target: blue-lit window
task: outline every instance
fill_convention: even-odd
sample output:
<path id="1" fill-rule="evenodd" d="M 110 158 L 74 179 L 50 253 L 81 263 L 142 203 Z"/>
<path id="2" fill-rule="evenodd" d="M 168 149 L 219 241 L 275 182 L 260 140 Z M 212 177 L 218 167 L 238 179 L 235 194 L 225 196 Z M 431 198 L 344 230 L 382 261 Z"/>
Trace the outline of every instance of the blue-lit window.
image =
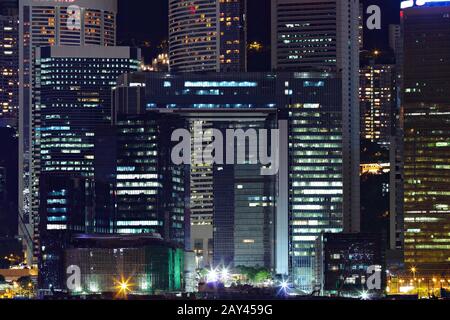
<path id="1" fill-rule="evenodd" d="M 325 83 L 324 81 L 304 81 L 303 86 L 306 87 L 324 87 Z"/>
<path id="2" fill-rule="evenodd" d="M 203 87 L 201 88 L 214 87 L 256 87 L 259 85 L 255 82 L 251 82 L 245 81 L 240 82 L 234 81 L 219 81 L 221 82 L 215 81 L 186 81 L 185 83 L 185 87 L 191 87 L 198 88 Z"/>
<path id="3" fill-rule="evenodd" d="M 67 221 L 67 217 L 65 216 L 58 217 L 50 216 L 47 218 L 48 222 L 65 222 Z"/>

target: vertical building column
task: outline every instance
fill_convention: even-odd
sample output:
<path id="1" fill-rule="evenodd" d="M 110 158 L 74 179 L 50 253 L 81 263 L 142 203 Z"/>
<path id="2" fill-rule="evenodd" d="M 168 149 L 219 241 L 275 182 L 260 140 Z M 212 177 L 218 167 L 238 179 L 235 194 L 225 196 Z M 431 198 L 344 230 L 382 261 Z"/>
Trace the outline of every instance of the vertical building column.
<path id="1" fill-rule="evenodd" d="M 280 139 L 279 144 L 279 163 L 278 189 L 276 214 L 275 249 L 275 268 L 277 274 L 287 275 L 289 271 L 289 204 L 288 206 L 289 198 L 289 157 L 288 153 L 289 143 L 288 144 L 289 139 L 288 120 L 279 120 L 279 135 Z"/>

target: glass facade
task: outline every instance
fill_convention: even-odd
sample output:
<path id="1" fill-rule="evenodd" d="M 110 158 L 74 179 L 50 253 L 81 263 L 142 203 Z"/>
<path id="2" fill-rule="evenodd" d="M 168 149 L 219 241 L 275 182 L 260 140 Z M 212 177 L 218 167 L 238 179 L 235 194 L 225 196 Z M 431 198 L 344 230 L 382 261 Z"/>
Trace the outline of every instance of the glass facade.
<path id="1" fill-rule="evenodd" d="M 317 103 L 308 104 L 291 104 L 289 110 L 290 128 L 289 147 L 290 169 L 289 197 L 290 215 L 290 228 L 291 240 L 290 249 L 292 257 L 291 266 L 295 284 L 301 289 L 309 291 L 315 280 L 315 261 L 316 239 L 323 232 L 332 233 L 343 232 L 343 184 L 341 114 L 337 106 L 332 107 Z"/>
<path id="2" fill-rule="evenodd" d="M 102 58 L 102 51 L 96 57 L 75 53 L 78 49 L 70 50 L 68 54 L 59 54 L 50 47 L 40 48 L 36 62 L 35 109 L 33 113 L 34 127 L 34 156 L 33 160 L 34 174 L 38 181 L 40 172 L 56 172 L 77 173 L 81 176 L 93 178 L 94 174 L 94 154 L 95 132 L 96 127 L 111 123 L 111 89 L 116 83 L 117 78 L 123 73 L 137 71 L 139 63 L 137 50 L 128 49 L 128 57 L 118 54 L 113 58 Z M 110 53 L 114 56 L 114 48 Z"/>
<path id="3" fill-rule="evenodd" d="M 272 0 L 272 69 L 276 71 L 299 71 L 338 72 L 342 80 L 341 88 L 340 117 L 341 138 L 343 185 L 343 200 L 342 209 L 344 214 L 343 223 L 344 230 L 349 233 L 360 231 L 360 181 L 359 177 L 360 153 L 360 106 L 358 94 L 359 86 L 359 24 L 360 7 L 359 1 L 353 0 Z M 291 103 L 309 104 L 314 102 L 307 99 Z M 305 87 L 316 86 L 320 87 L 321 83 L 304 83 Z"/>
<path id="4" fill-rule="evenodd" d="M 214 232 L 214 266 L 236 267 L 240 266 L 274 268 L 274 249 L 273 245 L 276 198 L 276 176 L 267 176 L 261 175 L 261 164 L 257 164 L 253 158 L 247 158 L 247 164 L 218 164 L 214 165 L 213 187 L 214 191 L 214 214 L 213 218 Z M 221 115 L 216 111 L 216 119 L 213 123 L 213 127 L 220 129 L 224 136 L 227 129 L 248 131 L 255 130 L 257 137 L 261 138 L 260 129 L 269 130 L 277 127 L 277 119 L 276 112 L 267 112 L 261 113 L 245 112 L 226 113 L 222 115 L 227 120 L 219 121 Z M 238 154 L 239 147 L 247 147 L 246 143 L 237 139 L 233 153 Z"/>
<path id="5" fill-rule="evenodd" d="M 40 286 L 41 290 L 57 292 L 63 290 L 68 290 L 73 295 L 94 295 L 101 294 L 106 295 L 110 294 L 111 298 L 118 297 L 122 298 L 126 295 L 145 295 L 158 294 L 162 292 L 178 292 L 184 289 L 184 250 L 156 236 L 149 235 L 125 236 L 86 236 L 77 236 L 65 244 L 65 247 L 60 249 L 59 256 L 61 260 L 58 264 L 45 266 L 43 269 L 44 273 L 39 275 L 41 281 Z M 80 283 L 72 288 L 67 287 L 67 271 L 74 266 L 78 266 L 80 273 Z"/>
<path id="6" fill-rule="evenodd" d="M 85 294 L 91 294 L 110 293 L 117 296 L 128 294 L 146 295 L 164 292 L 178 292 L 184 289 L 184 250 L 158 239 L 131 237 L 97 239 L 74 239 L 74 249 L 70 248 L 65 252 L 65 267 L 75 265 L 80 267 L 82 277 L 80 287 L 72 290 L 72 294 L 76 295 Z M 126 292 L 123 292 L 123 285 L 127 285 Z"/>
<path id="7" fill-rule="evenodd" d="M 90 179 L 94 179 L 94 172 L 96 128 L 111 123 L 111 89 L 116 83 L 117 78 L 123 73 L 137 71 L 140 62 L 138 49 L 124 48 L 120 49 L 92 46 L 83 51 L 78 48 L 68 46 L 60 47 L 42 47 L 36 52 L 34 96 L 33 122 L 33 163 L 32 208 L 34 212 L 38 212 L 39 205 L 40 179 L 41 174 L 71 174 Z M 39 239 L 39 230 L 34 230 L 34 240 L 37 245 Z"/>
<path id="8" fill-rule="evenodd" d="M 447 3 L 437 7 L 429 6 L 409 8 L 404 11 L 402 22 L 404 37 L 404 89 L 403 94 L 404 128 L 405 135 L 404 139 L 405 179 L 404 191 L 405 227 L 405 262 L 410 267 L 415 267 L 423 274 L 438 276 L 450 270 L 450 190 L 449 185 L 450 167 L 448 161 L 450 157 L 450 100 L 448 94 L 450 90 L 450 66 L 447 62 L 450 58 L 450 7 Z"/>
<path id="9" fill-rule="evenodd" d="M 330 74 L 300 73 L 259 73 L 185 74 L 181 75 L 167 74 L 144 74 L 138 73 L 120 79 L 117 90 L 120 96 L 125 96 L 126 90 L 134 94 L 136 82 L 145 87 L 145 98 L 140 99 L 148 110 L 157 110 L 182 115 L 191 119 L 208 120 L 213 128 L 222 128 L 224 123 L 231 128 L 250 128 L 264 123 L 264 128 L 271 128 L 271 124 L 262 119 L 272 112 L 277 120 L 286 119 L 288 123 L 288 131 L 284 139 L 288 140 L 288 154 L 279 167 L 287 168 L 287 180 L 277 175 L 272 182 L 259 175 L 251 165 L 228 166 L 214 166 L 213 182 L 214 196 L 214 264 L 241 264 L 267 263 L 277 269 L 277 259 L 271 264 L 271 252 L 281 252 L 283 248 L 277 247 L 278 239 L 289 238 L 289 252 L 285 253 L 292 281 L 305 291 L 311 290 L 315 282 L 315 241 L 322 232 L 341 232 L 343 228 L 343 129 L 341 99 L 341 80 Z M 286 230 L 277 230 L 276 218 L 281 220 L 286 219 Z M 122 109 L 127 110 L 133 107 L 121 99 Z M 286 196 L 286 210 L 282 209 L 281 199 Z M 275 219 L 270 219 L 272 208 Z M 279 127 L 276 120 L 273 128 Z M 255 260 L 249 262 L 250 255 Z M 133 105 L 137 99 L 132 98 Z"/>
<path id="10" fill-rule="evenodd" d="M 337 60 L 338 44 L 340 35 L 336 27 L 338 23 L 338 11 L 339 1 L 304 1 L 276 0 L 271 2 L 273 3 L 273 13 L 274 17 L 272 22 L 273 34 L 272 44 L 273 56 L 273 66 L 278 70 L 285 70 L 295 68 L 298 70 L 309 71 L 315 70 L 320 71 L 329 71 L 336 70 Z"/>
<path id="11" fill-rule="evenodd" d="M 33 185 L 36 181 L 33 177 L 33 138 L 36 132 L 33 127 L 34 95 L 35 72 L 33 64 L 35 60 L 36 48 L 41 47 L 58 45 L 76 47 L 87 45 L 115 46 L 115 39 L 117 0 L 98 0 L 94 1 L 80 0 L 72 0 L 69 5 L 66 1 L 51 0 L 45 1 L 19 0 L 19 81 L 22 85 L 19 88 L 19 131 L 23 133 L 20 137 L 19 152 L 19 207 L 20 222 L 19 227 L 19 234 L 23 237 L 26 248 L 28 264 L 33 264 L 38 250 L 38 244 L 34 237 L 38 220 L 35 209 L 33 212 Z M 80 6 L 80 21 L 74 23 L 69 14 L 73 13 L 71 6 Z"/>
<path id="12" fill-rule="evenodd" d="M 93 180 L 70 174 L 66 174 L 44 173 L 40 178 L 39 234 L 39 258 L 38 263 L 39 271 L 38 284 L 40 290 L 49 290 L 53 287 L 56 289 L 64 288 L 65 282 L 64 280 L 65 270 L 63 270 L 63 253 L 71 236 L 75 233 L 87 233 L 92 232 L 92 223 L 94 215 L 93 207 L 94 193 L 94 185 Z"/>
<path id="13" fill-rule="evenodd" d="M 115 194 L 116 202 L 114 218 L 114 233 L 125 234 L 159 233 L 165 240 L 185 244 L 185 185 L 186 167 L 173 165 L 170 159 L 171 151 L 170 134 L 175 130 L 185 126 L 185 122 L 158 115 L 155 111 L 145 115 L 126 115 L 119 116 L 116 124 L 117 130 L 117 160 Z"/>

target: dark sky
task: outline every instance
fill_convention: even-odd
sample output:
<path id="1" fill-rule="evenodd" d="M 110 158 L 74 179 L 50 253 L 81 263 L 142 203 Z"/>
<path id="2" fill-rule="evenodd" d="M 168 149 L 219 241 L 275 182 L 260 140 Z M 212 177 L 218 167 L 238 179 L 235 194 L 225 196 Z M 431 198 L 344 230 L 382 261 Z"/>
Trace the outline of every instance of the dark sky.
<path id="1" fill-rule="evenodd" d="M 142 46 L 142 41 L 147 40 L 151 42 L 151 48 L 143 50 L 147 61 L 158 52 L 157 45 L 162 41 L 167 39 L 168 25 L 167 12 L 168 14 L 168 7 L 167 0 L 119 0 L 118 34 L 119 44 L 126 45 Z M 248 37 L 249 41 L 257 40 L 265 44 L 267 54 L 270 43 L 270 0 L 248 0 Z M 398 23 L 399 17 L 399 6 L 400 0 L 363 0 L 365 6 L 373 4 L 379 5 L 382 9 L 382 20 L 383 26 L 381 31 L 374 32 L 366 30 L 365 34 L 366 42 L 367 49 L 377 48 L 382 49 L 387 47 L 388 31 L 388 25 L 391 23 Z"/>

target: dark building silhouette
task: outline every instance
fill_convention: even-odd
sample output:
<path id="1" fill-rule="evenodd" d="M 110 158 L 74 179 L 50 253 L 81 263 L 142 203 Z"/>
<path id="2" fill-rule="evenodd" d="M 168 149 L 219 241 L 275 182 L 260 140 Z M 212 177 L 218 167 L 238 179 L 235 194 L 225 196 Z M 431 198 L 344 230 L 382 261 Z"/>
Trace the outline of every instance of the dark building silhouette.
<path id="1" fill-rule="evenodd" d="M 0 237 L 13 238 L 17 235 L 18 218 L 17 211 L 18 200 L 17 197 L 17 187 L 18 176 L 17 172 L 18 154 L 18 138 L 16 132 L 13 128 L 4 127 L 0 127 L 0 145 L 2 149 L 0 153 Z"/>
<path id="2" fill-rule="evenodd" d="M 353 234 L 333 234 L 325 233 L 317 240 L 322 243 L 318 247 L 317 258 L 317 270 L 320 288 L 324 294 L 360 296 L 362 292 L 370 292 L 374 294 L 382 294 L 386 288 L 385 245 L 379 234 L 369 234 L 365 233 Z M 374 275 L 374 280 L 369 278 Z"/>

